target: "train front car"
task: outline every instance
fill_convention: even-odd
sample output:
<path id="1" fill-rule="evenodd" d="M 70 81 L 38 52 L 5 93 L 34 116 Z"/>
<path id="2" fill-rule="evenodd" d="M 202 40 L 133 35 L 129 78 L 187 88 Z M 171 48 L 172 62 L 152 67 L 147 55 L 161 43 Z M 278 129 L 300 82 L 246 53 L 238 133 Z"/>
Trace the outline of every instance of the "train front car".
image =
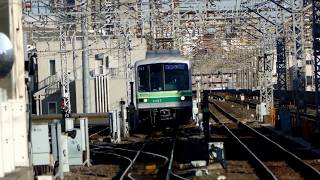
<path id="1" fill-rule="evenodd" d="M 169 53 L 164 53 L 150 57 L 145 60 L 136 62 L 135 66 L 136 74 L 136 98 L 138 113 L 139 124 L 144 127 L 149 126 L 157 127 L 170 126 L 187 121 L 192 117 L 192 90 L 191 77 L 190 62 L 179 55 L 173 55 Z"/>

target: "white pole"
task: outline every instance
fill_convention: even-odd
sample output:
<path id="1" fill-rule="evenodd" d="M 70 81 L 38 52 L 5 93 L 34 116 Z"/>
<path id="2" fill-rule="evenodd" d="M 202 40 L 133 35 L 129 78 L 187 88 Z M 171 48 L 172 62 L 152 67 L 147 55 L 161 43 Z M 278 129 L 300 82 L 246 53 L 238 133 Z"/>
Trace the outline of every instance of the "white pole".
<path id="1" fill-rule="evenodd" d="M 2 105 L 1 101 L 2 102 L 6 101 L 4 99 L 4 94 L 2 89 L 0 88 L 0 178 L 4 177 L 4 165 L 3 148 L 4 148 L 2 138 L 3 127 L 4 128 L 3 122 L 2 122 L 5 117 L 3 116 L 5 115 L 2 109 Z"/>
<path id="2" fill-rule="evenodd" d="M 88 124 L 88 118 L 79 118 L 80 124 L 81 136 L 81 140 L 82 150 L 85 151 L 86 151 L 86 158 L 83 164 L 87 164 L 87 166 L 91 166 L 90 161 L 90 154 L 89 141 Z"/>
<path id="3" fill-rule="evenodd" d="M 104 97 L 106 96 L 105 91 L 105 82 L 104 75 L 102 75 L 100 76 L 101 80 L 101 87 L 100 87 L 102 92 L 101 101 L 100 99 L 102 106 L 101 112 L 105 112 L 105 104 Z"/>
<path id="4" fill-rule="evenodd" d="M 85 130 L 86 136 L 85 134 L 86 140 L 86 156 L 87 166 L 91 166 L 90 157 L 90 153 L 89 138 L 88 123 L 88 118 L 85 118 Z"/>
<path id="5" fill-rule="evenodd" d="M 98 82 L 97 78 L 99 77 L 94 77 L 95 85 L 94 89 L 95 93 L 94 92 L 95 96 L 96 103 L 95 108 L 96 106 L 96 112 L 100 112 L 99 107 L 99 102 L 98 104 L 99 100 L 99 96 L 97 92 L 98 86 Z"/>
<path id="6" fill-rule="evenodd" d="M 121 118 L 119 116 L 119 112 L 117 109 L 116 113 L 116 117 L 117 131 L 117 141 L 118 143 L 121 142 Z"/>
<path id="7" fill-rule="evenodd" d="M 102 97 L 101 99 L 102 95 L 102 91 L 101 80 L 101 75 L 99 75 L 98 78 L 98 91 L 99 97 L 98 95 L 99 100 L 98 98 L 99 110 L 99 112 L 102 112 Z"/>
<path id="8" fill-rule="evenodd" d="M 64 156 L 63 152 L 62 143 L 62 136 L 61 131 L 62 131 L 60 122 L 58 122 L 56 123 L 57 127 L 57 133 L 58 149 L 59 163 L 59 167 L 58 174 L 59 178 L 63 180 L 64 178 L 64 169 L 63 171 L 64 164 L 63 157 L 64 159 L 63 155 Z"/>
<path id="9" fill-rule="evenodd" d="M 81 137 L 81 146 L 82 144 L 81 148 L 83 152 L 84 151 L 86 150 L 86 139 L 85 124 L 85 119 L 83 118 L 79 118 L 80 125 Z"/>
<path id="10" fill-rule="evenodd" d="M 83 89 L 83 112 L 85 113 L 89 113 L 91 112 L 90 105 L 90 93 L 89 66 L 88 47 L 88 38 L 87 25 L 88 25 L 86 12 L 87 4 L 85 4 L 89 2 L 85 1 L 84 2 L 84 6 L 83 4 L 82 11 L 83 13 L 81 17 L 82 22 L 81 24 L 81 28 L 83 37 L 82 42 L 82 50 L 83 48 L 82 57 L 82 71 L 83 77 L 82 75 Z"/>
<path id="11" fill-rule="evenodd" d="M 105 110 L 104 108 L 103 112 L 108 112 L 108 93 L 107 82 L 108 84 L 107 80 L 107 76 L 104 76 L 104 80 L 103 78 L 104 82 L 104 87 L 103 87 L 105 90 L 104 96 L 104 100 Z"/>
<path id="12" fill-rule="evenodd" d="M 113 139 L 116 140 L 116 134 L 117 128 L 116 123 L 117 119 L 116 115 L 117 117 L 117 111 L 115 111 L 117 110 L 113 111 L 112 116 L 113 114 L 112 121 L 113 130 L 112 135 Z"/>
<path id="13" fill-rule="evenodd" d="M 74 118 L 65 118 L 65 129 L 66 131 L 74 129 Z"/>
<path id="14" fill-rule="evenodd" d="M 109 74 L 108 72 L 106 79 L 106 80 L 107 94 L 106 92 L 107 96 L 107 112 L 109 112 L 110 108 L 110 102 L 109 89 L 110 81 Z"/>

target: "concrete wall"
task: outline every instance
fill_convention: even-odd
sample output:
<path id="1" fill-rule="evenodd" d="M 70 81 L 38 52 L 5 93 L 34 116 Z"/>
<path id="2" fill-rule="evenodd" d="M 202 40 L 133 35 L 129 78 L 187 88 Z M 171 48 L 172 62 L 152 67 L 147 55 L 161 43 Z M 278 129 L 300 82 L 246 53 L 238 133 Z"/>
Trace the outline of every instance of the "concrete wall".
<path id="1" fill-rule="evenodd" d="M 109 82 L 109 94 L 110 100 L 109 98 L 110 108 L 109 106 L 110 111 L 115 110 L 120 107 L 120 103 L 121 99 L 126 100 L 127 96 L 126 80 L 124 79 L 111 79 Z"/>
<path id="2" fill-rule="evenodd" d="M 82 80 L 76 80 L 75 84 L 75 88 L 74 91 L 76 95 L 76 99 L 72 99 L 71 97 L 71 101 L 74 102 L 74 106 L 71 107 L 72 112 L 75 113 L 83 113 L 83 93 L 82 84 Z M 90 79 L 89 84 L 90 82 L 90 112 L 96 112 L 95 107 L 95 92 L 94 83 L 93 79 Z"/>

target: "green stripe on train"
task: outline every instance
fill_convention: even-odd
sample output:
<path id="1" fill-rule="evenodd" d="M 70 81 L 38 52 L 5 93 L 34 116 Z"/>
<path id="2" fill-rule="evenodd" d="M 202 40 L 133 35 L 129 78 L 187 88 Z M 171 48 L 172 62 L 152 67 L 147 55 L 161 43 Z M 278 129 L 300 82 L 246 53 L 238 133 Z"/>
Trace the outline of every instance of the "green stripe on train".
<path id="1" fill-rule="evenodd" d="M 180 97 L 166 97 L 162 98 L 144 98 L 147 99 L 147 102 L 138 102 L 141 103 L 157 103 L 172 102 L 181 102 Z M 144 99 L 143 97 L 142 99 Z"/>
<path id="2" fill-rule="evenodd" d="M 164 91 L 162 92 L 138 92 L 137 97 L 138 99 L 145 98 L 163 98 L 174 97 L 178 97 L 180 98 L 182 96 L 192 96 L 192 92 L 190 91 Z"/>

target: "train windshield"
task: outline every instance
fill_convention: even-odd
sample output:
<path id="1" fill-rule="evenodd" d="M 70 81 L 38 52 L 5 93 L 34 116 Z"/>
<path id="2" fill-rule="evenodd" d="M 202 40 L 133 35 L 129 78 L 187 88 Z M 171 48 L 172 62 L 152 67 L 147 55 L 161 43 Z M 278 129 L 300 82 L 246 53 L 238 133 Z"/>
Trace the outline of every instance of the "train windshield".
<path id="1" fill-rule="evenodd" d="M 188 68 L 187 64 L 183 63 L 168 63 L 162 64 L 158 63 L 160 64 L 142 65 L 138 66 L 138 87 L 140 92 L 146 92 L 165 91 L 184 90 L 188 90 L 189 88 L 189 83 Z"/>
<path id="2" fill-rule="evenodd" d="M 163 80 L 163 68 L 162 64 L 154 64 L 150 65 L 150 77 L 151 87 L 151 91 L 162 91 L 164 90 L 163 85 L 164 87 Z"/>
<path id="3" fill-rule="evenodd" d="M 142 92 L 146 92 L 150 91 L 149 80 L 149 66 L 147 65 L 142 65 L 138 67 L 138 83 L 139 91 Z"/>
<path id="4" fill-rule="evenodd" d="M 189 88 L 189 84 L 188 69 L 187 64 L 177 63 L 179 64 L 164 64 L 165 83 L 165 91 L 178 90 L 186 90 Z"/>

